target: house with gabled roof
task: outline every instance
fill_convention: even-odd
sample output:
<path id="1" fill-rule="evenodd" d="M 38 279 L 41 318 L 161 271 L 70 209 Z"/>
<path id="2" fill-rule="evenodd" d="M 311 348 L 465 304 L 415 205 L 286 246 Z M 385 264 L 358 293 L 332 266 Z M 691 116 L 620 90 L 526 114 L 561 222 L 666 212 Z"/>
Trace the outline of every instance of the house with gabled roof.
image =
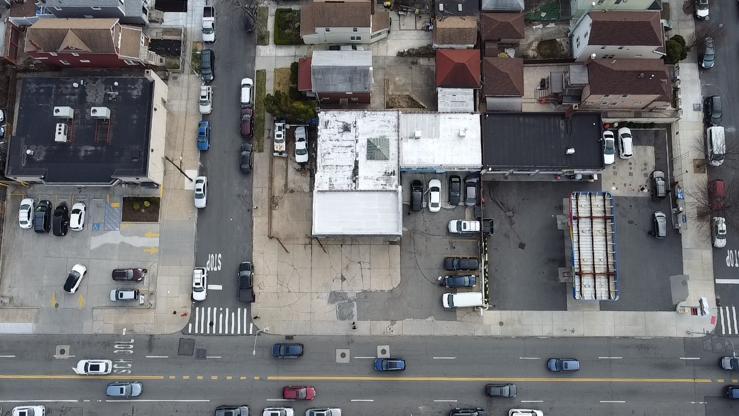
<path id="1" fill-rule="evenodd" d="M 484 43 L 513 44 L 518 44 L 524 37 L 524 14 L 520 12 L 516 13 L 481 13 L 480 18 L 480 38 Z"/>
<path id="2" fill-rule="evenodd" d="M 439 49 L 436 53 L 436 86 L 447 88 L 461 88 L 480 89 L 481 73 L 480 49 L 466 49 L 462 50 L 448 49 Z"/>
<path id="3" fill-rule="evenodd" d="M 482 65 L 483 77 L 483 82 L 482 93 L 485 99 L 486 107 L 486 111 L 507 111 L 518 112 L 522 111 L 522 101 L 524 93 L 523 58 L 484 57 Z"/>
<path id="4" fill-rule="evenodd" d="M 390 29 L 390 19 L 389 12 L 381 8 L 376 10 L 375 1 L 365 0 L 355 0 L 333 1 L 312 0 L 304 4 L 301 10 L 300 33 L 305 44 L 369 44 L 387 37 Z"/>
<path id="5" fill-rule="evenodd" d="M 45 0 L 47 10 L 55 16 L 61 18 L 118 18 L 124 24 L 128 24 L 145 25 L 149 23 L 149 12 L 154 2 L 150 0 Z"/>
<path id="6" fill-rule="evenodd" d="M 672 101 L 672 84 L 666 66 L 661 60 L 635 59 L 597 59 L 587 62 L 587 73 L 588 81 L 582 92 L 580 108 L 587 109 L 612 110 L 657 110 L 670 108 Z"/>
<path id="7" fill-rule="evenodd" d="M 476 17 L 468 16 L 451 16 L 438 19 L 434 28 L 433 39 L 433 48 L 462 49 L 473 48 L 477 42 L 478 32 L 478 25 Z"/>
<path id="8" fill-rule="evenodd" d="M 323 51 L 315 50 L 310 58 L 303 58 L 299 60 L 298 79 L 298 90 L 308 95 L 315 96 L 321 103 L 332 103 L 347 104 L 351 103 L 366 104 L 370 103 L 373 80 L 372 51 Z"/>
<path id="9" fill-rule="evenodd" d="M 664 55 L 665 39 L 660 13 L 656 11 L 594 11 L 582 16 L 572 29 L 571 39 L 573 55 L 576 61 L 584 62 L 590 59 L 605 58 L 658 59 Z"/>

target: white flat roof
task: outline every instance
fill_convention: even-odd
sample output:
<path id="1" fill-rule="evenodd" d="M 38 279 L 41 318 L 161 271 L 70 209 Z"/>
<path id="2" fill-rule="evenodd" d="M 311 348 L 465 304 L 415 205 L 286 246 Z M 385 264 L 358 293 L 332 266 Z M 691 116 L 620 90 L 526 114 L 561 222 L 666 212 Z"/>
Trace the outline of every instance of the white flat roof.
<path id="1" fill-rule="evenodd" d="M 437 96 L 438 110 L 440 113 L 451 112 L 473 113 L 475 111 L 474 90 L 472 89 L 448 88 L 437 88 Z"/>
<path id="2" fill-rule="evenodd" d="M 346 191 L 357 190 L 395 190 L 398 186 L 398 111 L 327 111 L 319 113 L 317 152 L 317 168 L 315 178 L 314 189 L 318 191 L 329 190 L 342 190 Z"/>
<path id="3" fill-rule="evenodd" d="M 480 169 L 482 165 L 482 157 L 480 115 L 475 113 L 401 113 L 399 117 L 400 153 L 400 165 L 401 169 L 426 168 L 463 169 Z"/>
<path id="4" fill-rule="evenodd" d="M 395 236 L 400 237 L 402 233 L 402 191 L 400 186 L 393 190 L 375 191 L 313 191 L 313 209 L 312 232 L 313 236 Z"/>

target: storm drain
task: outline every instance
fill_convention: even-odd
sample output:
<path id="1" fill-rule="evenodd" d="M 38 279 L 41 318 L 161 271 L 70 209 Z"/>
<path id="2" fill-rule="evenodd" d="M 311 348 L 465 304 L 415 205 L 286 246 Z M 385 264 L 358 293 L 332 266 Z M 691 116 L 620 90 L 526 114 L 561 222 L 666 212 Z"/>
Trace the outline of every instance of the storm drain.
<path id="1" fill-rule="evenodd" d="M 195 348 L 195 339 L 187 338 L 179 338 L 178 349 L 178 355 L 187 356 L 192 356 L 194 352 Z"/>

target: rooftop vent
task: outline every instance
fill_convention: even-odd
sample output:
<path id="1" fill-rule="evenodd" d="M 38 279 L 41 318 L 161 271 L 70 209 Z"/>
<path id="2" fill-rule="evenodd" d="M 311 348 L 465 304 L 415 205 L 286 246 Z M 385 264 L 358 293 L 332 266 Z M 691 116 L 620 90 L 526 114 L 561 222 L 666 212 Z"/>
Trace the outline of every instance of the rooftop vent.
<path id="1" fill-rule="evenodd" d="M 422 131 L 420 130 L 415 130 L 414 133 L 414 138 L 417 139 L 421 139 L 422 137 Z"/>
<path id="2" fill-rule="evenodd" d="M 465 137 L 466 137 L 467 129 L 466 127 L 464 128 L 459 129 L 458 134 L 458 136 L 462 138 Z"/>
<path id="3" fill-rule="evenodd" d="M 73 119 L 74 113 L 74 111 L 72 107 L 66 106 L 55 106 L 53 109 L 53 113 L 54 117 L 68 119 Z"/>
<path id="4" fill-rule="evenodd" d="M 462 5 L 461 3 L 456 6 L 458 6 L 457 9 L 458 7 L 458 12 L 462 12 Z"/>
<path id="5" fill-rule="evenodd" d="M 108 107 L 92 107 L 90 111 L 91 117 L 95 119 L 110 119 L 111 111 Z"/>
<path id="6" fill-rule="evenodd" d="M 443 3 L 439 3 L 439 11 L 442 12 L 444 11 L 444 5 Z"/>
<path id="7" fill-rule="evenodd" d="M 63 123 L 58 123 L 56 124 L 55 133 L 55 142 L 60 143 L 66 143 L 67 141 L 68 136 L 67 131 L 67 124 Z"/>

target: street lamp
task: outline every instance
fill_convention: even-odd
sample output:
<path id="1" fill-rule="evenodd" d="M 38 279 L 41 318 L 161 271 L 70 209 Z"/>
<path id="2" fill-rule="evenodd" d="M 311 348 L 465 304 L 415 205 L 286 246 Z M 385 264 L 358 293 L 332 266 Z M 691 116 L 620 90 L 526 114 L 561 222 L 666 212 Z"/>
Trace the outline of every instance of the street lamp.
<path id="1" fill-rule="evenodd" d="M 255 356 L 256 354 L 256 348 L 258 337 L 260 333 L 268 333 L 269 329 L 270 328 L 266 327 L 263 329 L 258 329 L 255 335 L 254 346 L 253 345 L 252 355 Z"/>

